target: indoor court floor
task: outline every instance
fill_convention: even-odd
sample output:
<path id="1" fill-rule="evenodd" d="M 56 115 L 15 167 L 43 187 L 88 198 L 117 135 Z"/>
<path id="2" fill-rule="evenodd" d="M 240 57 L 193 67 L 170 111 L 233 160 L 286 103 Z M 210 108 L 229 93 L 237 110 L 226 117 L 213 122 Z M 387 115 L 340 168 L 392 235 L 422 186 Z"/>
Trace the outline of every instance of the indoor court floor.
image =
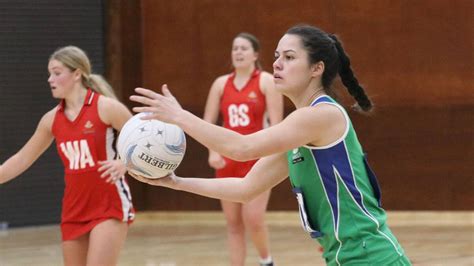
<path id="1" fill-rule="evenodd" d="M 227 256 L 225 222 L 221 212 L 140 212 L 131 228 L 119 262 L 120 266 L 149 266 L 228 265 Z M 388 212 L 388 223 L 414 265 L 474 265 L 474 212 Z M 0 266 L 33 265 L 62 265 L 59 225 L 48 225 L 46 226 L 16 228 L 0 231 Z M 318 245 L 301 230 L 297 212 L 268 212 L 267 217 L 270 233 L 272 255 L 277 266 L 324 265 Z M 246 265 L 258 265 L 256 251 L 249 241 L 247 248 L 248 253 Z"/>

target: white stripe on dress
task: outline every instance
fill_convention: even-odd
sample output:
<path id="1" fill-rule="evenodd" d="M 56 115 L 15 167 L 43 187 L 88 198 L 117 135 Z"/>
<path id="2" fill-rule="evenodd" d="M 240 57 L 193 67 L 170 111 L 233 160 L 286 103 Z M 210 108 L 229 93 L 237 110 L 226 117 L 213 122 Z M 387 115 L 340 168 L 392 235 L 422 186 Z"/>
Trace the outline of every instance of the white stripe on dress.
<path id="1" fill-rule="evenodd" d="M 121 201 L 122 211 L 122 221 L 126 221 L 133 220 L 134 216 L 132 212 L 131 213 L 132 206 L 130 188 L 126 183 L 124 178 L 122 177 L 115 182 L 116 189 L 118 194 Z M 108 127 L 106 131 L 106 155 L 107 160 L 112 160 L 116 158 L 116 151 L 113 146 L 115 138 L 114 130 L 112 127 Z"/>

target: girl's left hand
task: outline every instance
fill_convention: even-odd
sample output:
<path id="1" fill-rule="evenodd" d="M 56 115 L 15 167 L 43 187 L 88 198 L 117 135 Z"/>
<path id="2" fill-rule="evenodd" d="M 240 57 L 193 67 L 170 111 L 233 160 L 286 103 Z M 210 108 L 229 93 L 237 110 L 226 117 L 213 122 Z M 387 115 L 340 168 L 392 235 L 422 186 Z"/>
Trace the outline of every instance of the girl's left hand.
<path id="1" fill-rule="evenodd" d="M 175 189 L 178 177 L 173 172 L 164 177 L 152 179 L 139 175 L 130 171 L 127 173 L 137 180 L 144 183 L 155 186 L 161 186 Z"/>
<path id="2" fill-rule="evenodd" d="M 99 172 L 103 172 L 100 177 L 102 178 L 106 178 L 105 182 L 110 183 L 114 183 L 121 178 L 123 178 L 125 173 L 126 173 L 126 168 L 122 161 L 118 159 L 115 160 L 99 161 L 100 166 L 98 170 Z"/>

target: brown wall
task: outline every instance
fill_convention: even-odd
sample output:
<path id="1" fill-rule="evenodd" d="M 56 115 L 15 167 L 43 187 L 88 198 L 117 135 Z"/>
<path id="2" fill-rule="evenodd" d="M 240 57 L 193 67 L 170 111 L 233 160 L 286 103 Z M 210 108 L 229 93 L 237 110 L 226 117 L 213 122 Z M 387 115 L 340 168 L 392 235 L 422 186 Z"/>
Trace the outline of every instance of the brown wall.
<path id="1" fill-rule="evenodd" d="M 262 45 L 261 57 L 265 69 L 271 72 L 273 52 L 280 37 L 292 25 L 303 22 L 314 25 L 340 36 L 351 59 L 357 76 L 377 106 L 376 111 L 369 117 L 351 113 L 357 132 L 381 183 L 384 205 L 388 209 L 472 209 L 474 201 L 473 195 L 474 121 L 473 57 L 473 20 L 471 14 L 474 2 L 467 0 L 448 1 L 442 0 L 397 1 L 381 0 L 353 1 L 331 0 L 302 0 L 296 1 L 270 0 L 186 0 L 164 1 L 153 0 L 131 1 L 108 0 L 108 76 L 116 87 L 120 89 L 127 104 L 132 105 L 126 99 L 137 85 L 158 90 L 166 82 L 184 107 L 198 115 L 202 114 L 208 90 L 212 82 L 217 76 L 230 71 L 230 48 L 233 37 L 241 31 L 248 31 L 259 37 Z M 150 187 L 131 180 L 136 204 L 140 209 L 181 210 L 198 210 L 219 209 L 218 201 L 167 189 Z M 189 137 L 186 157 L 176 173 L 188 176 L 211 176 L 212 172 L 207 165 L 207 151 Z M 289 182 L 285 181 L 275 189 L 270 204 L 270 209 L 294 209 L 296 205 L 289 188 Z M 342 104 L 349 105 L 353 102 L 337 83 Z M 287 112 L 292 110 L 291 104 L 286 102 Z"/>

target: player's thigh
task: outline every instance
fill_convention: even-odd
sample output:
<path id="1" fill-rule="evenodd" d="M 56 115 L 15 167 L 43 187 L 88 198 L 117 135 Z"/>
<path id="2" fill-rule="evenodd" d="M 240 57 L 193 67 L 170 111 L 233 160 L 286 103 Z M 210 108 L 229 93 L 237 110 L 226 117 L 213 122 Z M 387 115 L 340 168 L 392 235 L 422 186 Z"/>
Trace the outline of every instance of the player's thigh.
<path id="1" fill-rule="evenodd" d="M 89 241 L 89 246 L 87 258 L 87 265 L 116 265 L 117 263 L 120 252 L 125 242 L 128 230 L 128 224 L 115 219 L 109 219 L 100 223 L 93 228 L 90 234 Z"/>
<path id="2" fill-rule="evenodd" d="M 84 265 L 86 264 L 87 258 L 88 247 L 89 239 L 89 234 L 86 234 L 76 239 L 64 241 L 62 242 L 63 258 L 65 266 Z"/>

